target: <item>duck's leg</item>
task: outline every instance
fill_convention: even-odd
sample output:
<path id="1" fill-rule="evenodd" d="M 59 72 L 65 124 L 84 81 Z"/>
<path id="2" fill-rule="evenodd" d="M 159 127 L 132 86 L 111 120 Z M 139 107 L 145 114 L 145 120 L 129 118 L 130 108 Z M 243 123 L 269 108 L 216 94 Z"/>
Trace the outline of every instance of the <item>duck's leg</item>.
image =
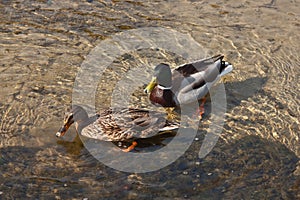
<path id="1" fill-rule="evenodd" d="M 137 142 L 135 141 L 133 141 L 131 145 L 127 148 L 122 150 L 124 152 L 129 152 L 134 149 L 137 145 Z"/>
<path id="2" fill-rule="evenodd" d="M 200 115 L 198 115 L 200 120 L 202 120 L 203 117 L 202 116 L 204 115 L 205 111 L 204 105 L 206 101 L 206 97 L 204 97 L 201 99 L 201 103 L 198 109 L 198 114 Z"/>

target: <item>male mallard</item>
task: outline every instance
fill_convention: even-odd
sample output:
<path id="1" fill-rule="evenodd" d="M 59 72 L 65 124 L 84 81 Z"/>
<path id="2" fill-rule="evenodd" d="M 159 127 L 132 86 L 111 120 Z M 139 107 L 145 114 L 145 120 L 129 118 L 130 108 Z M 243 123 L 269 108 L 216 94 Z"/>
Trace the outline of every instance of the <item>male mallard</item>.
<path id="1" fill-rule="evenodd" d="M 149 94 L 149 98 L 152 103 L 164 107 L 177 107 L 183 104 L 188 104 L 194 101 L 205 97 L 208 92 L 210 87 L 222 76 L 232 71 L 233 67 L 230 63 L 222 61 L 224 56 L 219 55 L 209 58 L 205 59 L 182 65 L 175 69 L 171 72 L 169 65 L 162 63 L 156 66 L 154 70 L 154 75 L 151 81 L 145 89 L 145 92 Z M 202 113 L 204 101 L 200 106 L 200 118 Z"/>
<path id="2" fill-rule="evenodd" d="M 64 120 L 64 124 L 59 130 L 56 134 L 57 137 L 62 137 L 67 131 L 70 126 L 75 122 L 77 133 L 90 138 L 106 141 L 133 141 L 131 146 L 125 150 L 123 150 L 127 152 L 133 149 L 137 144 L 134 140 L 138 138 L 147 138 L 155 135 L 164 131 L 170 131 L 179 128 L 177 123 L 166 120 L 163 113 L 141 109 L 127 108 L 122 109 L 120 108 L 115 110 L 109 109 L 105 110 L 99 114 L 89 118 L 87 113 L 82 107 L 77 105 L 73 105 L 71 112 L 66 113 Z"/>

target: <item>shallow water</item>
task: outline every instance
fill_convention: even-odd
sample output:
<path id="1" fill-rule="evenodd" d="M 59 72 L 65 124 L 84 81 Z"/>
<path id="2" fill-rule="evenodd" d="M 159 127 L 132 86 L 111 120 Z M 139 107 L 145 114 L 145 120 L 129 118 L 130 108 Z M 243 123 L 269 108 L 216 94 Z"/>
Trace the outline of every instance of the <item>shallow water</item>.
<path id="1" fill-rule="evenodd" d="M 96 199 L 102 198 L 113 199 L 161 199 L 170 198 L 205 199 L 209 198 L 242 199 L 293 199 L 300 198 L 299 187 L 300 181 L 299 108 L 299 70 L 300 63 L 299 50 L 299 2 L 290 0 L 276 1 L 179 1 L 163 2 L 124 1 L 94 1 L 90 2 L 78 1 L 23 1 L 1 1 L 1 30 L 0 101 L 0 198 L 7 199 L 17 198 Z M 196 139 L 187 151 L 178 160 L 161 170 L 144 174 L 126 173 L 109 168 L 95 159 L 83 145 L 72 127 L 64 139 L 57 139 L 54 134 L 62 124 L 64 113 L 71 104 L 74 82 L 82 63 L 90 52 L 102 41 L 117 33 L 144 27 L 164 27 L 189 35 L 205 48 L 206 55 L 224 54 L 226 59 L 234 64 L 234 71 L 222 79 L 226 90 L 227 100 L 226 121 L 217 144 L 205 158 L 199 160 L 198 153 L 202 142 L 208 130 L 211 119 L 208 112 L 200 124 Z M 139 66 L 151 66 L 151 63 L 168 62 L 173 66 L 185 63 L 185 59 L 168 51 L 152 49 L 146 49 L 119 56 L 103 74 L 96 91 L 96 109 L 108 106 L 117 82 L 124 72 Z M 142 82 L 130 99 L 131 105 L 153 109 L 142 92 L 143 87 Z M 138 74 L 135 78 L 145 80 L 150 77 L 152 71 L 147 68 L 144 74 Z M 140 147 L 140 151 L 151 151 L 153 147 Z M 205 108 L 209 109 L 210 101 Z M 129 82 L 134 78 L 129 76 Z"/>

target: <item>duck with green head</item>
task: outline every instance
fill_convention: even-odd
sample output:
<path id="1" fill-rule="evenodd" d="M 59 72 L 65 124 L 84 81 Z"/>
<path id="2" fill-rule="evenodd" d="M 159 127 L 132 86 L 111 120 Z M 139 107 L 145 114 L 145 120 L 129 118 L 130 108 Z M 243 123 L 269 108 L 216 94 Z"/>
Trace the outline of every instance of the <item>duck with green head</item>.
<path id="1" fill-rule="evenodd" d="M 180 105 L 187 104 L 191 103 L 196 100 L 200 100 L 204 97 L 204 100 L 200 106 L 200 118 L 204 111 L 203 105 L 205 100 L 206 93 L 207 94 L 211 86 L 216 82 L 223 76 L 228 73 L 232 71 L 233 67 L 230 63 L 223 61 L 224 56 L 218 55 L 213 57 L 205 59 L 182 65 L 172 71 L 168 64 L 161 63 L 155 67 L 153 77 L 151 81 L 147 86 L 144 91 L 149 94 L 149 98 L 152 103 L 159 106 L 166 107 L 180 107 Z"/>

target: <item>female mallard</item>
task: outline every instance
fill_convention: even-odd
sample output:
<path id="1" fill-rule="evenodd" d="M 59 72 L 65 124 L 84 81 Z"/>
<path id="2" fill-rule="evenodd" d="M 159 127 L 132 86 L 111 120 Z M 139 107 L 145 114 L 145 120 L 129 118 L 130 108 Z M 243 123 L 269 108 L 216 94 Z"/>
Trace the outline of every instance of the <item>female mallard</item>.
<path id="1" fill-rule="evenodd" d="M 227 62 L 222 61 L 224 56 L 218 55 L 213 57 L 205 59 L 182 65 L 175 69 L 171 72 L 169 65 L 162 63 L 155 67 L 154 71 L 154 75 L 151 81 L 145 89 L 145 92 L 149 94 L 149 98 L 152 103 L 164 107 L 177 107 L 183 104 L 188 104 L 194 101 L 205 97 L 208 92 L 210 87 L 222 76 L 232 71 L 232 65 Z M 203 113 L 203 109 L 204 100 L 201 105 L 200 112 L 200 118 Z"/>
<path id="2" fill-rule="evenodd" d="M 77 105 L 73 105 L 71 112 L 66 113 L 64 120 L 64 124 L 59 130 L 56 134 L 57 137 L 62 137 L 67 131 L 70 126 L 74 123 L 76 127 L 77 133 L 90 138 L 106 141 L 133 141 L 131 146 L 123 151 L 127 152 L 131 150 L 138 144 L 134 140 L 138 138 L 147 138 L 155 135 L 164 131 L 170 131 L 179 128 L 177 123 L 166 120 L 163 113 L 141 109 L 128 108 L 122 109 L 121 108 L 112 110 L 113 109 L 108 109 L 92 117 L 88 117 L 87 113 L 82 107 Z"/>

